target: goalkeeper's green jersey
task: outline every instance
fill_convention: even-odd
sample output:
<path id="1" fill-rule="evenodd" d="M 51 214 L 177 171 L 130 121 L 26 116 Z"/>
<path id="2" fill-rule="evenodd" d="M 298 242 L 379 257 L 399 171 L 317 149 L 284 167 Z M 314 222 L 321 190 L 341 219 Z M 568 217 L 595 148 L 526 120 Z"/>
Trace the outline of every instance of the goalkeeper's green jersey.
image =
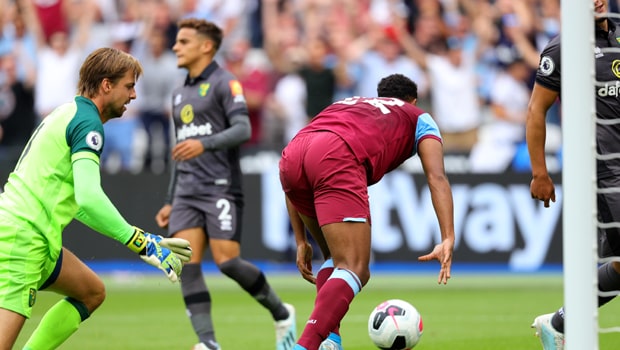
<path id="1" fill-rule="evenodd" d="M 89 158 L 98 164 L 104 140 L 103 126 L 97 108 L 92 101 L 84 97 L 76 96 L 73 102 L 60 106 L 44 119 L 33 133 L 24 149 L 14 170 L 10 175 L 4 189 L 4 193 L 0 194 L 0 213 L 3 211 L 22 222 L 27 222 L 37 231 L 45 235 L 49 243 L 51 256 L 56 260 L 62 245 L 62 231 L 72 221 L 79 209 L 74 196 L 72 161 L 82 158 Z"/>

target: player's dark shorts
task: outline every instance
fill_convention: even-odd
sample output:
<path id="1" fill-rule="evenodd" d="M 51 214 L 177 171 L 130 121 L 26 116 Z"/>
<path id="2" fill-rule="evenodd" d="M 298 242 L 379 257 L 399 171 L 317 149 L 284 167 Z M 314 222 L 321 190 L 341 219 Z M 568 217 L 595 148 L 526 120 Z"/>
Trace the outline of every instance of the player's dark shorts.
<path id="1" fill-rule="evenodd" d="M 339 222 L 370 222 L 370 215 L 366 169 L 357 159 L 347 144 L 336 134 L 329 132 L 313 132 L 296 136 L 284 149 L 280 163 L 280 178 L 283 189 L 294 206 L 301 214 L 318 219 L 319 226 Z"/>
<path id="2" fill-rule="evenodd" d="M 170 236 L 181 230 L 198 227 L 202 227 L 209 238 L 229 240 L 240 242 L 242 227 L 243 199 L 228 193 L 219 193 L 211 195 L 203 195 L 188 197 L 184 197 L 178 196 L 174 198 L 170 215 L 168 232 Z"/>
<path id="3" fill-rule="evenodd" d="M 620 224 L 620 192 L 615 193 L 599 194 L 597 196 L 598 218 L 601 223 L 615 223 Z M 600 230 L 600 253 L 601 257 L 608 257 L 612 255 L 620 256 L 620 229 L 615 227 L 602 230 Z M 620 177 L 613 176 L 598 180 L 598 189 L 611 188 L 620 189 Z"/>

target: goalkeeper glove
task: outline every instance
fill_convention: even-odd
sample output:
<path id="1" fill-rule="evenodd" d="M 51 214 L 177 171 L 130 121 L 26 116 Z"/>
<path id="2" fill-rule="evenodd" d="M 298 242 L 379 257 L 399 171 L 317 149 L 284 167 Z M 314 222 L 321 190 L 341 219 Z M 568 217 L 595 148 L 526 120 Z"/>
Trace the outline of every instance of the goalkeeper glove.
<path id="1" fill-rule="evenodd" d="M 188 250 L 191 257 L 191 251 L 189 248 L 189 242 L 182 239 L 176 238 L 173 244 L 166 242 L 165 244 L 184 254 L 177 254 L 171 249 L 159 243 L 167 239 L 160 236 L 145 232 L 134 226 L 134 233 L 130 240 L 126 243 L 129 249 L 137 253 L 147 263 L 163 271 L 171 282 L 177 282 L 182 270 L 183 261 L 188 260 L 187 255 Z"/>

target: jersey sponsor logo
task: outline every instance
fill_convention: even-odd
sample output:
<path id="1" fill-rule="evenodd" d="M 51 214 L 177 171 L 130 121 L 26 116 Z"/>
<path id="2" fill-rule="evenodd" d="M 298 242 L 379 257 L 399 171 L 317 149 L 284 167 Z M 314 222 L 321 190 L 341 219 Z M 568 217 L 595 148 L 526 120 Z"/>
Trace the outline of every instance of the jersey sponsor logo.
<path id="1" fill-rule="evenodd" d="M 207 93 L 210 87 L 210 83 L 202 83 L 204 84 L 200 84 L 199 89 L 199 96 L 203 97 L 206 96 Z"/>
<path id="2" fill-rule="evenodd" d="M 193 121 L 194 117 L 193 107 L 191 104 L 187 104 L 189 105 L 186 105 L 181 109 L 180 116 L 181 121 L 185 124 L 188 124 Z"/>
<path id="3" fill-rule="evenodd" d="M 213 131 L 212 125 L 208 122 L 201 125 L 195 125 L 194 123 L 186 124 L 181 127 L 177 129 L 177 141 L 181 141 L 187 138 L 196 136 L 200 136 L 211 135 Z"/>
<path id="4" fill-rule="evenodd" d="M 616 81 L 615 83 L 606 83 L 600 87 L 597 91 L 598 96 L 601 97 L 612 97 L 617 98 L 620 94 L 620 81 Z"/>
<path id="5" fill-rule="evenodd" d="M 617 60 L 617 59 L 612 62 L 611 70 L 612 68 L 612 73 L 618 78 L 620 78 L 620 60 Z"/>
<path id="6" fill-rule="evenodd" d="M 541 59 L 539 67 L 539 70 L 542 75 L 547 76 L 551 74 L 554 71 L 555 67 L 555 63 L 552 58 L 548 56 L 545 56 L 541 58 Z"/>
<path id="7" fill-rule="evenodd" d="M 96 151 L 100 151 L 103 145 L 103 140 L 102 136 L 99 132 L 95 131 L 92 131 L 87 134 L 86 139 L 86 141 L 85 139 L 87 146 Z"/>

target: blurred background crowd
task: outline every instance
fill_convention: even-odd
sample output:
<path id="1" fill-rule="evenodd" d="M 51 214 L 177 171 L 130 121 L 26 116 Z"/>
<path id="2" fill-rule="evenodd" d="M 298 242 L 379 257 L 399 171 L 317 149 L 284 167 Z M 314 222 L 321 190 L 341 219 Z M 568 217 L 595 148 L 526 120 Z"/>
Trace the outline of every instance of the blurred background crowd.
<path id="1" fill-rule="evenodd" d="M 98 47 L 113 46 L 129 52 L 138 58 L 144 66 L 144 73 L 137 85 L 137 97 L 123 117 L 105 124 L 106 140 L 102 163 L 106 172 L 163 172 L 167 170 L 171 136 L 170 119 L 172 89 L 183 81 L 185 71 L 178 69 L 172 48 L 176 33 L 176 22 L 183 17 L 198 17 L 212 21 L 224 29 L 225 37 L 216 61 L 236 75 L 243 85 L 253 129 L 251 140 L 242 147 L 248 153 L 264 150 L 279 151 L 311 117 L 335 100 L 353 95 L 376 96 L 376 85 L 380 78 L 392 73 L 401 73 L 416 81 L 419 88 L 418 105 L 430 112 L 442 131 L 446 153 L 460 158 L 468 172 L 497 173 L 513 170 L 530 171 L 524 142 L 526 110 L 540 51 L 548 41 L 560 32 L 560 0 L 0 0 L 0 165 L 15 161 L 36 124 L 55 107 L 72 99 L 75 93 L 79 66 L 88 53 Z M 561 153 L 560 113 L 557 105 L 548 113 L 548 154 Z M 610 1 L 611 11 L 618 11 L 617 1 Z"/>

